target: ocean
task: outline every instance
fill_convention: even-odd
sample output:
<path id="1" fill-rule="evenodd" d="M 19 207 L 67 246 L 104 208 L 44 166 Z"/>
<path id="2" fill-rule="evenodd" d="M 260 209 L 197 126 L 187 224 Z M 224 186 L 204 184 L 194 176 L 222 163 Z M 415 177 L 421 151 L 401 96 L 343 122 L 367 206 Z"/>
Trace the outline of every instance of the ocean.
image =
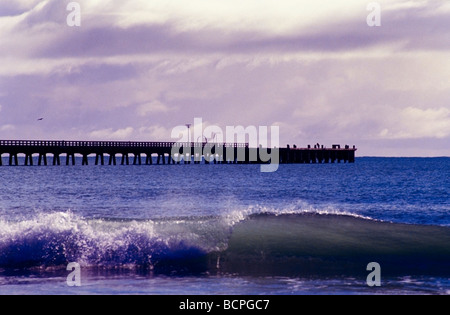
<path id="1" fill-rule="evenodd" d="M 261 173 L 259 165 L 201 165 L 95 166 L 92 160 L 89 166 L 81 166 L 81 160 L 74 166 L 0 166 L 0 294 L 129 294 L 194 295 L 405 294 L 450 294 L 450 158 L 364 158 L 357 158 L 355 163 L 281 165 L 275 173 Z M 66 267 L 73 262 L 79 265 L 78 285 L 68 286 L 71 270 Z M 378 268 L 369 268 L 370 263 L 377 263 Z"/>

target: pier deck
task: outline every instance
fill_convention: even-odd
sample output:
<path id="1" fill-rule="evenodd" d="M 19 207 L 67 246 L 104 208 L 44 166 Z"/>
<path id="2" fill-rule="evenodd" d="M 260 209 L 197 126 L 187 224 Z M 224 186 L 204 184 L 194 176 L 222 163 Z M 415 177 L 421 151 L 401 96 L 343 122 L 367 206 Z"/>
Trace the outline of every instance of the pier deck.
<path id="1" fill-rule="evenodd" d="M 172 142 L 142 142 L 96 141 L 49 141 L 27 140 L 0 140 L 0 166 L 6 164 L 12 166 L 19 166 L 19 156 L 25 156 L 23 164 L 27 166 L 38 165 L 61 165 L 62 157 L 64 165 L 76 165 L 76 156 L 82 157 L 81 164 L 88 165 L 90 156 L 95 156 L 95 165 L 131 165 L 174 164 L 208 164 L 212 163 L 219 164 L 256 164 L 275 163 L 284 164 L 317 163 L 355 163 L 356 147 L 333 145 L 331 149 L 317 145 L 313 147 L 301 148 L 287 146 L 286 148 L 253 148 L 246 144 L 209 143 L 192 142 L 188 143 Z M 272 159 L 277 156 L 278 161 L 265 160 L 262 156 L 271 155 Z M 3 155 L 7 155 L 8 163 L 3 162 Z"/>

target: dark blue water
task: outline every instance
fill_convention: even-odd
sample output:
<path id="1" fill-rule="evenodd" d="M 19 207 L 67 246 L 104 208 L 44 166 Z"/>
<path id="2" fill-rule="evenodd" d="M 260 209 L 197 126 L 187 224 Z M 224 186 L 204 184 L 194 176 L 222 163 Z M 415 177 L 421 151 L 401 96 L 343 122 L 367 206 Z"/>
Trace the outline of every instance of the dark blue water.
<path id="1" fill-rule="evenodd" d="M 358 158 L 355 164 L 301 165 L 281 165 L 276 173 L 260 173 L 258 165 L 190 165 L 112 166 L 77 166 L 19 167 L 0 166 L 0 293 L 89 294 L 105 293 L 120 294 L 136 293 L 165 294 L 356 294 L 363 293 L 400 294 L 417 293 L 450 294 L 450 158 Z M 373 288 L 366 285 L 367 263 L 377 261 L 382 268 L 382 286 Z M 66 286 L 68 262 L 78 262 L 82 268 L 82 286 L 75 288 Z"/>

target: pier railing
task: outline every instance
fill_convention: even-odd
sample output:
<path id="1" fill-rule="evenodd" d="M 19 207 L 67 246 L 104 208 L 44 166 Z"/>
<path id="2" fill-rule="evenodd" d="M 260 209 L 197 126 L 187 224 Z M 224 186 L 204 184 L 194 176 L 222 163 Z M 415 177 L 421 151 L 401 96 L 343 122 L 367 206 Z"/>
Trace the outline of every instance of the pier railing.
<path id="1" fill-rule="evenodd" d="M 109 147 L 132 148 L 161 148 L 184 147 L 195 147 L 218 146 L 241 148 L 245 148 L 250 145 L 247 143 L 220 143 L 198 142 L 154 142 L 110 141 L 53 141 L 31 140 L 0 140 L 0 146 L 27 147 L 31 146 L 38 147 Z"/>

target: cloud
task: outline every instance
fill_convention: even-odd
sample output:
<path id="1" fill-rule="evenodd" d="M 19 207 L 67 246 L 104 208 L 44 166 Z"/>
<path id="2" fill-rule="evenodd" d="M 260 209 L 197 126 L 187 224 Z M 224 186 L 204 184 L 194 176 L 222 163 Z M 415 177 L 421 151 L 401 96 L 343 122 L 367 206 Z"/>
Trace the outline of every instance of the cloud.
<path id="1" fill-rule="evenodd" d="M 345 2 L 320 0 L 312 2 L 288 0 L 281 5 L 275 0 L 228 1 L 224 3 L 203 0 L 181 1 L 125 1 L 121 2 L 109 0 L 95 1 L 80 1 L 83 17 L 83 26 L 78 28 L 67 27 L 65 1 L 49 0 L 32 7 L 18 19 L 4 19 L 0 33 L 4 53 L 9 57 L 18 55 L 34 58 L 80 58 L 169 53 L 185 55 L 195 53 L 229 53 L 343 52 L 368 49 L 379 46 L 402 44 L 405 51 L 426 49 L 437 50 L 450 48 L 450 44 L 446 39 L 450 12 L 441 9 L 445 4 L 441 1 L 430 1 L 425 5 L 412 5 L 410 1 L 382 1 L 383 26 L 375 29 L 367 26 L 365 20 L 367 14 L 366 5 L 357 0 L 350 0 Z"/>
<path id="2" fill-rule="evenodd" d="M 446 108 L 435 108 L 423 109 L 412 107 L 403 108 L 396 116 L 396 123 L 391 125 L 380 132 L 380 137 L 390 139 L 406 139 L 429 138 L 443 139 L 450 136 L 450 109 Z"/>
<path id="3" fill-rule="evenodd" d="M 154 113 L 166 113 L 170 111 L 171 110 L 168 106 L 157 100 L 155 100 L 148 103 L 146 103 L 142 104 L 137 107 L 137 113 L 138 115 L 143 117 Z"/>
<path id="4" fill-rule="evenodd" d="M 90 1 L 82 1 L 82 5 L 89 13 L 93 12 L 113 15 L 115 25 L 125 28 L 146 24 L 159 25 L 171 23 L 175 26 L 174 30 L 178 32 L 190 32 L 207 29 L 224 30 L 236 32 L 246 30 L 253 30 L 274 33 L 287 32 L 302 26 L 310 25 L 322 20 L 332 17 L 336 18 L 336 11 L 340 12 L 340 16 L 347 16 L 359 9 L 355 8 L 356 0 L 347 0 L 345 6 L 335 1 L 321 0 L 310 2 L 294 0 L 285 0 L 281 6 L 277 0 L 249 0 L 245 1 L 231 0 L 225 2 L 204 0 L 176 1 L 152 0 L 154 1 L 102 1 L 103 6 L 90 6 Z"/>
<path id="5" fill-rule="evenodd" d="M 111 128 L 99 130 L 92 131 L 89 135 L 91 139 L 100 140 L 123 140 L 130 139 L 134 131 L 134 127 L 129 127 L 122 129 L 114 130 Z"/>
<path id="6" fill-rule="evenodd" d="M 16 127 L 14 125 L 8 124 L 6 125 L 4 125 L 0 126 L 0 131 L 4 132 L 8 132 L 16 130 Z"/>
<path id="7" fill-rule="evenodd" d="M 450 96 L 450 72 L 448 30 L 450 11 L 448 1 L 434 0 L 380 0 L 382 11 L 382 26 L 373 28 L 366 26 L 367 3 L 356 0 L 343 1 L 255 0 L 242 1 L 178 0 L 127 1 L 111 0 L 79 0 L 82 11 L 82 27 L 67 27 L 67 0 L 19 0 L 0 2 L 0 100 L 1 108 L 0 125 L 17 126 L 13 136 L 28 138 L 36 136 L 49 138 L 113 140 L 169 140 L 172 127 L 192 122 L 196 116 L 223 128 L 228 125 L 259 126 L 280 125 L 281 143 L 303 145 L 313 142 L 325 143 L 348 141 L 357 144 L 370 141 L 407 141 L 413 139 L 449 139 L 448 100 Z M 30 122 L 44 116 L 47 122 L 37 127 Z"/>
<path id="8" fill-rule="evenodd" d="M 137 140 L 142 141 L 168 141 L 170 142 L 178 140 L 176 139 L 172 139 L 171 137 L 171 133 L 172 129 L 171 128 L 167 128 L 159 124 L 155 124 L 157 125 L 147 127 L 143 127 L 139 128 L 138 133 L 136 137 Z"/>
<path id="9" fill-rule="evenodd" d="M 25 13 L 42 1 L 43 0 L 4 0 L 0 2 L 0 17 L 15 16 L 20 15 Z"/>

